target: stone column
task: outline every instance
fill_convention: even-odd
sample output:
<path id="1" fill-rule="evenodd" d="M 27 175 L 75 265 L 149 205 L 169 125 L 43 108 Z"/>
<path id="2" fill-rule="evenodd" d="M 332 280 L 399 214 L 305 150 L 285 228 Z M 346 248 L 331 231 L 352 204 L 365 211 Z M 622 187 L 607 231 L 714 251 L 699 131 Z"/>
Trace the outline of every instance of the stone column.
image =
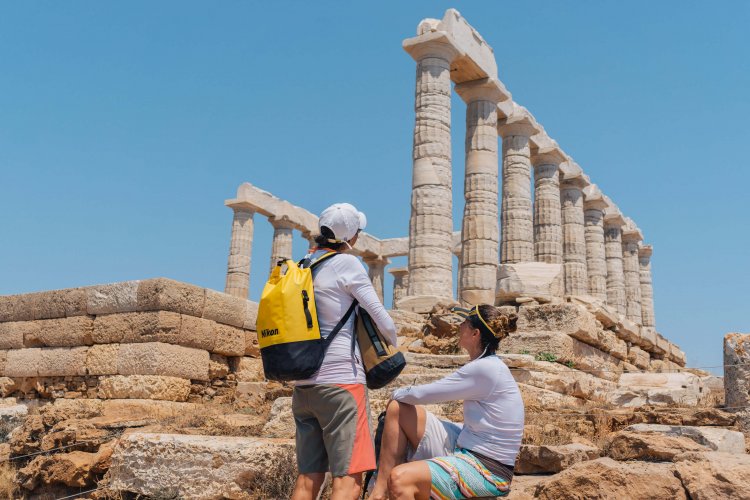
<path id="1" fill-rule="evenodd" d="M 588 295 L 588 282 L 583 202 L 583 189 L 588 183 L 580 167 L 571 160 L 561 166 L 561 194 L 562 216 L 564 280 L 566 295 Z"/>
<path id="2" fill-rule="evenodd" d="M 453 226 L 452 218 L 451 141 L 450 131 L 451 117 L 451 90 L 450 67 L 452 60 L 460 53 L 444 32 L 430 32 L 405 41 L 404 48 L 417 61 L 415 107 L 416 115 L 413 148 L 413 168 L 408 261 L 410 278 L 408 296 L 400 307 L 417 312 L 428 312 L 440 299 L 453 299 L 452 271 L 451 236 Z"/>
<path id="3" fill-rule="evenodd" d="M 272 225 L 274 229 L 270 262 L 270 272 L 276 267 L 278 261 L 282 259 L 293 259 L 293 230 L 292 226 L 288 221 L 280 220 L 273 218 L 269 218 L 269 221 Z"/>
<path id="4" fill-rule="evenodd" d="M 650 260 L 652 253 L 652 245 L 644 245 L 639 250 L 638 255 L 639 259 L 640 277 L 641 302 L 642 312 L 642 326 L 651 328 L 655 327 L 655 317 L 653 299 L 653 293 L 651 267 Z"/>
<path id="5" fill-rule="evenodd" d="M 406 294 L 408 287 L 408 267 L 399 267 L 397 268 L 391 268 L 387 271 L 393 275 L 393 286 L 392 309 L 397 309 L 397 304 Z"/>
<path id="6" fill-rule="evenodd" d="M 253 218 L 254 212 L 248 208 L 232 206 L 234 213 L 225 289 L 225 293 L 245 299 L 248 299 L 249 280 L 251 264 L 251 257 L 254 223 Z"/>
<path id="7" fill-rule="evenodd" d="M 482 79 L 456 85 L 456 91 L 467 104 L 466 121 L 464 198 L 465 202 L 462 224 L 459 281 L 459 299 L 463 304 L 494 303 L 498 260 L 498 154 L 497 103 L 509 99 L 509 94 L 498 81 L 491 79 Z"/>
<path id="8" fill-rule="evenodd" d="M 618 209 L 613 204 L 609 208 L 605 209 L 604 222 L 605 252 L 607 264 L 607 303 L 616 309 L 618 313 L 624 316 L 626 312 L 625 301 L 625 283 L 623 267 L 622 236 L 622 227 L 625 221 Z"/>
<path id="9" fill-rule="evenodd" d="M 587 268 L 588 280 L 588 291 L 590 295 L 599 299 L 603 302 L 607 302 L 607 267 L 605 249 L 604 226 L 604 209 L 608 206 L 600 191 L 596 185 L 590 185 L 583 189 L 584 199 L 584 214 Z"/>
<path id="10" fill-rule="evenodd" d="M 389 263 L 388 259 L 380 257 L 363 257 L 363 261 L 367 265 L 368 271 L 368 275 L 379 298 L 382 303 L 384 299 L 384 276 L 385 268 Z"/>
<path id="11" fill-rule="evenodd" d="M 509 116 L 498 121 L 498 131 L 502 138 L 502 191 L 501 214 L 501 241 L 500 262 L 510 264 L 534 261 L 533 218 L 531 195 L 531 167 L 529 137 L 540 130 L 524 108 L 514 104 L 513 110 Z"/>
<path id="12" fill-rule="evenodd" d="M 725 404 L 729 411 L 737 413 L 737 423 L 743 432 L 750 432 L 750 334 L 736 333 L 730 333 L 724 336 L 724 372 Z"/>
<path id="13" fill-rule="evenodd" d="M 623 262 L 625 285 L 626 315 L 627 319 L 637 324 L 641 324 L 642 320 L 641 296 L 639 260 L 638 254 L 639 252 L 639 245 L 643 238 L 641 232 L 629 218 L 622 231 Z"/>
<path id="14" fill-rule="evenodd" d="M 559 264 L 563 263 L 562 221 L 559 170 L 560 164 L 566 160 L 564 153 L 555 145 L 544 149 L 540 148 L 536 153 L 531 155 L 531 161 L 534 168 L 534 253 L 536 261 L 553 264 Z"/>

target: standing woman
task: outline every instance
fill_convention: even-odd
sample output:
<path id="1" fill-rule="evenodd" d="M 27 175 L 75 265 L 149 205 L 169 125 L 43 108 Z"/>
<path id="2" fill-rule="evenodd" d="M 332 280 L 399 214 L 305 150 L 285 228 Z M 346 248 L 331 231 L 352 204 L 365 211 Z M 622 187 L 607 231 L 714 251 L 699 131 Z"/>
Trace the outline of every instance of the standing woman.
<path id="1" fill-rule="evenodd" d="M 355 322 L 353 314 L 346 322 L 328 348 L 319 371 L 309 379 L 296 382 L 291 402 L 296 428 L 296 449 L 299 474 L 292 500 L 311 500 L 317 497 L 326 472 L 330 471 L 333 478 L 332 500 L 356 500 L 360 492 L 363 472 L 376 469 L 374 447 L 370 431 L 365 372 L 358 345 L 352 353 L 352 341 Z M 360 231 L 366 226 L 366 216 L 349 203 L 337 203 L 324 210 L 319 219 L 320 235 L 316 237 L 315 257 L 332 251 L 339 253 L 325 260 L 313 269 L 313 281 L 315 302 L 321 333 L 325 337 L 345 315 L 355 301 L 368 312 L 382 333 L 396 346 L 396 329 L 393 321 L 381 303 L 361 262 L 353 255 L 342 253 L 354 247 Z"/>
<path id="2" fill-rule="evenodd" d="M 524 425 L 524 408 L 519 389 L 508 368 L 495 353 L 501 339 L 516 328 L 516 314 L 505 315 L 492 305 L 478 305 L 469 310 L 454 307 L 454 312 L 466 318 L 459 328 L 459 345 L 469 353 L 470 361 L 455 372 L 434 383 L 397 389 L 393 394 L 387 410 L 381 444 L 378 474 L 370 499 L 385 499 L 388 492 L 390 499 L 456 499 L 505 496 L 509 493 L 516 457 L 520 448 Z M 463 400 L 464 425 L 442 420 L 418 405 L 432 404 Z"/>

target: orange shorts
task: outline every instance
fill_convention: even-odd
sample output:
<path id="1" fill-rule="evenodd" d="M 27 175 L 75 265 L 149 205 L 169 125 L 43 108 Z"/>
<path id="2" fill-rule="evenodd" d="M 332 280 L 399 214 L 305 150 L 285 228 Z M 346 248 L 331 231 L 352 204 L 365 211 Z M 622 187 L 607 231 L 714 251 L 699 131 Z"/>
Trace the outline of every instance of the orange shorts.
<path id="1" fill-rule="evenodd" d="M 298 469 L 301 474 L 325 472 L 330 471 L 333 477 L 341 477 L 376 469 L 374 446 L 369 425 L 369 407 L 366 387 L 362 384 L 314 384 L 314 385 L 295 386 L 292 399 L 292 409 L 296 427 L 296 448 Z"/>

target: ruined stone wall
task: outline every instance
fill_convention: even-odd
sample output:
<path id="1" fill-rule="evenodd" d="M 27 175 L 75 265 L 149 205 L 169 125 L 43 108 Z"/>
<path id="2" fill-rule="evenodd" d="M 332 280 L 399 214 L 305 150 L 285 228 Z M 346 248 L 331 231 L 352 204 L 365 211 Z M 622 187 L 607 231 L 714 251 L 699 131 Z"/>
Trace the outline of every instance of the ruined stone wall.
<path id="1" fill-rule="evenodd" d="M 229 402 L 235 396 L 237 373 L 256 363 L 258 352 L 255 323 L 258 304 L 216 291 L 162 278 L 0 297 L 0 396 L 24 399 L 51 398 L 145 399 L 198 402 L 212 401 Z"/>

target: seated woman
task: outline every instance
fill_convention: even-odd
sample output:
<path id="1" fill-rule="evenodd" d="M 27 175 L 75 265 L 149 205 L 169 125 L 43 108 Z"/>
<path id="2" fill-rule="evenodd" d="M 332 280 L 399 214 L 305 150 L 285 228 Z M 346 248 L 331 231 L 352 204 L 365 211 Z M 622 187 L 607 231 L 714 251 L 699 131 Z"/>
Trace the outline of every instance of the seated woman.
<path id="1" fill-rule="evenodd" d="M 388 405 L 381 442 L 377 479 L 370 499 L 456 499 L 503 496 L 509 493 L 516 456 L 521 445 L 524 423 L 524 409 L 520 391 L 508 368 L 495 353 L 500 340 L 515 330 L 516 316 L 501 313 L 492 305 L 478 305 L 469 310 L 454 307 L 454 312 L 466 318 L 459 328 L 459 346 L 467 350 L 471 361 L 450 375 L 434 383 L 397 389 Z M 464 425 L 441 420 L 420 405 L 447 402 L 463 399 Z"/>

